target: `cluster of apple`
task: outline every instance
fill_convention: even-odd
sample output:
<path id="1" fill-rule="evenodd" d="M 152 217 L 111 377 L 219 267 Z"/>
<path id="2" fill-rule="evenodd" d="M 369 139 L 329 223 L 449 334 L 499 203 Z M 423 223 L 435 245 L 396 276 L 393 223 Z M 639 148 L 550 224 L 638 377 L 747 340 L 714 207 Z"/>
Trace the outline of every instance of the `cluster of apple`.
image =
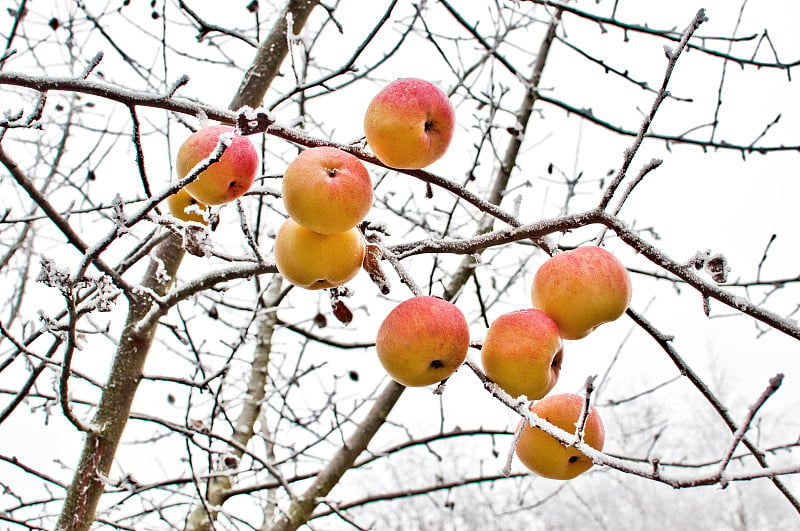
<path id="1" fill-rule="evenodd" d="M 509 395 L 533 400 L 530 411 L 569 433 L 580 420 L 584 399 L 574 394 L 547 395 L 557 382 L 563 356 L 563 340 L 579 340 L 603 323 L 615 320 L 626 310 L 632 293 L 627 269 L 612 255 L 601 247 L 589 246 L 554 255 L 537 270 L 531 291 L 532 307 L 499 316 L 488 328 L 481 351 L 482 364 L 487 377 Z M 354 155 L 333 147 L 315 147 L 304 150 L 288 165 L 282 180 L 282 196 L 288 216 L 276 234 L 274 252 L 277 269 L 291 284 L 311 290 L 338 287 L 352 279 L 362 267 L 366 249 L 365 239 L 358 226 L 370 210 L 373 198 L 371 178 L 363 163 Z M 466 317 L 454 304 L 433 296 L 417 296 L 400 303 L 387 316 L 377 331 L 376 352 L 387 373 L 400 384 L 413 387 L 428 386 L 444 380 L 464 363 L 471 342 Z M 367 143 L 383 165 L 399 169 L 421 169 L 442 157 L 450 144 L 455 124 L 454 111 L 446 95 L 436 86 L 420 79 L 406 78 L 394 81 L 381 90 L 369 104 L 363 121 Z M 227 147 L 219 160 L 200 173 L 199 177 L 168 199 L 171 213 L 182 220 L 206 223 L 207 205 L 219 205 L 236 199 L 250 189 L 258 168 L 258 155 L 252 143 L 229 126 L 215 124 L 192 134 L 179 148 L 176 172 L 181 179 L 216 149 L 222 135 Z M 528 468 L 542 476 L 568 480 L 591 468 L 592 461 L 582 453 L 522 421 L 515 453 Z M 585 418 L 583 441 L 600 451 L 604 441 L 604 427 L 594 407 Z"/>
<path id="2" fill-rule="evenodd" d="M 338 287 L 352 279 L 362 267 L 366 249 L 365 239 L 357 226 L 369 212 L 372 202 L 372 183 L 367 169 L 357 157 L 335 147 L 315 147 L 303 151 L 288 165 L 282 180 L 282 197 L 289 216 L 277 232 L 274 249 L 276 267 L 283 277 L 294 285 L 311 290 Z M 364 120 L 364 130 L 367 142 L 379 160 L 385 165 L 400 169 L 420 169 L 440 158 L 449 146 L 455 126 L 454 111 L 446 95 L 435 85 L 420 79 L 402 78 L 384 87 L 369 104 Z M 199 163 L 210 156 L 224 133 L 231 141 L 219 160 L 200 173 L 198 178 L 167 199 L 171 214 L 182 220 L 207 224 L 208 205 L 218 205 L 232 201 L 246 192 L 252 184 L 258 167 L 258 155 L 248 138 L 235 134 L 233 127 L 215 124 L 191 134 L 180 147 L 177 157 L 177 175 L 182 179 Z"/>
<path id="3" fill-rule="evenodd" d="M 282 196 L 289 217 L 277 232 L 275 244 L 275 258 L 278 271 L 292 284 L 308 289 L 320 289 L 341 286 L 353 278 L 361 268 L 365 253 L 365 240 L 357 226 L 368 213 L 372 203 L 372 185 L 368 171 L 357 157 L 334 147 L 317 147 L 303 151 L 286 169 L 282 182 Z M 367 143 L 380 161 L 390 167 L 402 169 L 417 169 L 427 166 L 442 156 L 448 147 L 454 128 L 454 113 L 446 95 L 434 85 L 426 81 L 412 78 L 404 78 L 395 81 L 383 88 L 368 105 L 364 120 L 364 130 Z"/>
<path id="4" fill-rule="evenodd" d="M 287 167 L 282 180 L 282 197 L 289 216 L 281 226 L 276 235 L 274 250 L 276 266 L 285 279 L 297 286 L 311 290 L 338 287 L 351 280 L 361 268 L 365 252 L 364 237 L 357 226 L 371 209 L 373 195 L 371 179 L 365 165 L 356 157 L 335 147 L 314 147 L 301 152 Z"/>
<path id="5" fill-rule="evenodd" d="M 597 246 L 586 246 L 552 256 L 536 272 L 531 290 L 532 308 L 514 311 L 500 316 L 490 324 L 481 349 L 481 359 L 486 376 L 500 388 L 513 397 L 524 396 L 533 402 L 529 410 L 560 429 L 573 433 L 583 409 L 584 399 L 576 394 L 547 395 L 557 382 L 563 356 L 563 339 L 574 340 L 583 338 L 600 325 L 617 319 L 628 307 L 631 296 L 631 285 L 628 271 L 611 253 Z M 459 307 L 436 297 L 420 296 L 402 302 L 389 313 L 377 331 L 376 346 L 379 360 L 392 378 L 405 386 L 427 386 L 446 379 L 465 361 L 470 342 L 467 322 Z M 589 469 L 593 462 L 577 449 L 565 446 L 545 432 L 522 421 L 518 429 L 517 456 L 530 470 L 542 476 L 555 479 L 571 479 Z M 584 423 L 583 442 L 598 450 L 603 450 L 604 427 L 597 411 L 591 407 Z"/>

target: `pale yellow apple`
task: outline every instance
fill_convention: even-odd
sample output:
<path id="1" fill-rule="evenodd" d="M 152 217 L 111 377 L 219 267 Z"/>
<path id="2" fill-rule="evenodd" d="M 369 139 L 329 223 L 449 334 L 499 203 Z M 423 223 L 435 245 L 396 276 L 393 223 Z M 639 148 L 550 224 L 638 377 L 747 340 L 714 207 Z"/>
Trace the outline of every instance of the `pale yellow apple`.
<path id="1" fill-rule="evenodd" d="M 567 480 L 576 477 L 589 469 L 593 464 L 592 460 L 574 447 L 567 446 L 539 428 L 533 428 L 523 419 L 517 429 L 522 429 L 515 451 L 521 462 L 530 470 L 540 476 L 552 479 Z M 559 428 L 570 433 L 576 433 L 576 424 L 579 420 L 584 401 L 583 397 L 573 394 L 554 394 L 530 405 L 530 410 L 538 416 Z M 585 426 L 583 439 L 586 444 L 599 451 L 604 447 L 605 430 L 601 419 L 595 408 L 591 407 Z"/>
<path id="2" fill-rule="evenodd" d="M 427 166 L 439 159 L 445 154 L 452 138 L 455 126 L 455 113 L 447 95 L 435 85 L 427 81 L 414 78 L 402 78 L 391 83 L 381 90 L 368 105 L 364 120 L 364 129 L 367 143 L 379 160 L 390 167 L 401 169 L 419 169 Z"/>
<path id="3" fill-rule="evenodd" d="M 481 351 L 482 364 L 487 377 L 497 384 L 506 392 L 513 397 L 524 395 L 531 400 L 537 400 L 545 396 L 557 382 L 562 362 L 563 352 L 562 343 L 558 328 L 554 321 L 545 313 L 534 309 L 524 309 L 502 315 L 492 322 L 486 334 Z"/>
<path id="4" fill-rule="evenodd" d="M 600 325 L 615 320 L 625 312 L 631 300 L 632 288 L 629 273 L 621 262 L 605 249 L 595 246 L 588 246 L 557 254 L 549 259 L 536 271 L 531 290 L 532 306 L 547 313 L 558 325 L 562 338 L 571 340 L 583 338 Z"/>
<path id="5" fill-rule="evenodd" d="M 176 170 L 178 178 L 182 179 L 200 162 L 208 157 L 216 147 L 222 133 L 233 133 L 232 143 L 228 146 L 219 160 L 200 173 L 197 179 L 185 186 L 186 191 L 198 201 L 207 205 L 218 205 L 230 202 L 241 196 L 249 190 L 259 169 L 259 160 L 257 151 L 251 141 L 246 137 L 234 133 L 233 127 L 225 125 L 212 125 L 204 128 L 190 135 L 180 147 L 176 159 Z"/>
<path id="6" fill-rule="evenodd" d="M 371 178 L 365 166 L 357 157 L 334 147 L 315 147 L 302 152 L 288 165 L 282 180 L 282 196 L 288 215 L 301 225 L 316 232 L 324 234 L 334 234 L 349 230 L 362 221 L 370 210 L 373 196 Z"/>
<path id="7" fill-rule="evenodd" d="M 355 277 L 361 267 L 365 251 L 365 239 L 357 227 L 341 233 L 326 235 L 309 230 L 288 217 L 279 229 L 275 239 L 274 252 L 277 269 L 286 280 L 299 287 L 314 290 L 341 286 Z"/>
<path id="8" fill-rule="evenodd" d="M 208 225 L 207 221 L 201 213 L 195 210 L 207 212 L 208 206 L 197 201 L 182 188 L 175 193 L 167 197 L 167 203 L 170 213 L 175 217 L 183 221 L 200 223 L 204 225 Z M 193 211 L 186 211 L 189 206 L 194 206 Z"/>
<path id="9" fill-rule="evenodd" d="M 417 296 L 402 302 L 393 309 L 386 317 L 379 328 L 376 339 L 376 348 L 379 359 L 387 373 L 396 381 L 406 386 L 419 387 L 435 384 L 450 376 L 465 360 L 470 343 L 469 330 L 466 318 L 458 307 L 448 301 L 432 296 Z"/>

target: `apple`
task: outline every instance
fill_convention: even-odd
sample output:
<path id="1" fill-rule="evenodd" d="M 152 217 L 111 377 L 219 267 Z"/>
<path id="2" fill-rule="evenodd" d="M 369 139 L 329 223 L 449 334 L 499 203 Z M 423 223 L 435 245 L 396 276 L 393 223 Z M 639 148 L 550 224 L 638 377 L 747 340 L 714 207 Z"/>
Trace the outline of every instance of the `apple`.
<path id="1" fill-rule="evenodd" d="M 313 231 L 323 234 L 334 234 L 349 230 L 361 222 L 370 210 L 373 196 L 371 178 L 363 163 L 353 155 L 333 147 L 314 147 L 301 152 L 287 167 L 282 180 L 282 196 L 288 215 L 301 225 Z"/>
<path id="2" fill-rule="evenodd" d="M 340 286 L 353 279 L 360 269 L 363 261 L 365 250 L 365 240 L 359 229 L 355 227 L 345 232 L 329 235 L 321 234 L 310 230 L 300 225 L 289 217 L 277 231 L 274 247 L 274 253 L 277 269 L 285 279 L 296 286 L 311 290 L 315 290 Z"/>
<path id="3" fill-rule="evenodd" d="M 230 202 L 241 196 L 250 189 L 259 168 L 258 154 L 253 144 L 248 138 L 235 133 L 233 127 L 225 125 L 215 125 L 202 128 L 189 136 L 180 147 L 176 159 L 176 169 L 179 180 L 183 178 L 200 162 L 211 154 L 217 146 L 221 134 L 233 134 L 232 140 L 219 160 L 200 173 L 197 179 L 185 186 L 186 191 L 198 201 L 207 205 L 218 205 Z"/>
<path id="4" fill-rule="evenodd" d="M 364 120 L 364 129 L 367 142 L 378 159 L 387 166 L 399 169 L 419 169 L 429 165 L 444 155 L 451 141 L 455 125 L 455 113 L 446 94 L 434 84 L 420 79 L 412 78 L 402 78 L 391 83 L 381 90 L 368 105 Z"/>
<path id="5" fill-rule="evenodd" d="M 555 255 L 547 260 L 536 272 L 531 289 L 532 306 L 548 314 L 558 325 L 563 339 L 582 339 L 600 325 L 615 320 L 625 312 L 630 302 L 632 290 L 630 276 L 624 265 L 609 252 L 597 246 L 585 246 Z"/>
<path id="6" fill-rule="evenodd" d="M 517 429 L 522 429 L 515 451 L 521 462 L 534 473 L 546 478 L 564 480 L 572 479 L 588 470 L 593 464 L 591 459 L 574 447 L 566 446 L 555 438 L 539 428 L 535 428 L 523 419 Z M 585 398 L 574 394 L 554 394 L 534 403 L 528 408 L 536 415 L 563 430 L 575 434 Z M 603 423 L 595 408 L 591 407 L 584 428 L 583 442 L 597 450 L 602 451 L 605 435 Z"/>
<path id="7" fill-rule="evenodd" d="M 487 377 L 513 397 L 524 395 L 531 400 L 537 400 L 543 397 L 551 390 L 558 380 L 563 354 L 562 342 L 557 325 L 548 315 L 541 311 L 533 309 L 524 309 L 502 315 L 492 322 L 486 334 L 481 351 L 482 364 Z"/>
<path id="8" fill-rule="evenodd" d="M 176 218 L 186 222 L 196 222 L 204 225 L 208 225 L 208 221 L 204 217 L 202 213 L 190 208 L 194 211 L 185 210 L 192 205 L 195 205 L 197 210 L 204 212 L 208 212 L 208 206 L 195 200 L 185 189 L 181 188 L 178 192 L 167 197 L 167 203 L 170 213 Z"/>
<path id="9" fill-rule="evenodd" d="M 457 306 L 440 298 L 431 296 L 417 296 L 399 303 L 386 317 L 378 329 L 376 340 L 376 350 L 380 361 L 389 376 L 402 385 L 413 387 L 421 387 L 440 382 L 451 375 L 465 360 L 470 343 L 469 330 L 465 316 Z"/>

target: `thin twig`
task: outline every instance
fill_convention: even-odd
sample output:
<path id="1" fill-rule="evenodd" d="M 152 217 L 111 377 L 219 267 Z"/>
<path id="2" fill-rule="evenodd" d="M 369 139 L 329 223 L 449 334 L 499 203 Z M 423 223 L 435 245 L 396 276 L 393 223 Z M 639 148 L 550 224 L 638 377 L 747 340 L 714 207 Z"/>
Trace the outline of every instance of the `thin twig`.
<path id="1" fill-rule="evenodd" d="M 732 458 L 737 447 L 740 443 L 749 429 L 753 419 L 758 411 L 764 404 L 779 388 L 783 380 L 784 374 L 778 374 L 770 379 L 768 386 L 754 404 L 749 408 L 747 416 L 733 435 L 732 440 L 727 452 L 721 462 L 719 468 L 719 474 L 721 478 Z M 723 482 L 722 486 L 724 489 L 725 485 Z"/>
<path id="2" fill-rule="evenodd" d="M 661 104 L 667 97 L 667 87 L 673 71 L 681 54 L 686 47 L 689 40 L 700 25 L 707 20 L 704 9 L 699 9 L 693 20 L 684 32 L 677 48 L 673 51 L 665 47 L 668 62 L 661 86 L 654 100 L 649 113 L 641 125 L 638 133 L 631 146 L 625 150 L 622 166 L 612 182 L 607 187 L 599 204 L 599 208 L 606 209 L 616 190 L 626 176 L 627 171 L 640 147 Z"/>
<path id="3" fill-rule="evenodd" d="M 77 338 L 76 333 L 78 315 L 74 299 L 73 298 L 72 289 L 66 289 L 64 295 L 67 303 L 69 319 L 67 326 L 67 338 L 59 382 L 59 402 L 64 416 L 80 431 L 98 435 L 100 432 L 97 427 L 85 423 L 77 417 L 70 407 L 69 388 L 68 384 L 71 370 L 71 363 L 76 347 Z"/>

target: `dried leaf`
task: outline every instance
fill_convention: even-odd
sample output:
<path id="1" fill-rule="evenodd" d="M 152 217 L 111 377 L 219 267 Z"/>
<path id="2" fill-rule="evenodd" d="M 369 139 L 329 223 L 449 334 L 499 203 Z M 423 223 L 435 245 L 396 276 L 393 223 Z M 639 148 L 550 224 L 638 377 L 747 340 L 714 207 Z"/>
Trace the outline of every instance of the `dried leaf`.
<path id="1" fill-rule="evenodd" d="M 727 276 L 730 269 L 724 256 L 720 254 L 711 257 L 705 264 L 705 269 L 716 283 L 723 283 L 727 281 Z"/>
<path id="2" fill-rule="evenodd" d="M 369 275 L 371 279 L 379 288 L 382 294 L 387 295 L 390 291 L 390 285 L 389 281 L 381 267 L 380 260 L 382 253 L 380 246 L 375 244 L 367 244 L 364 260 L 362 266 Z"/>
<path id="3" fill-rule="evenodd" d="M 344 325 L 348 325 L 353 319 L 353 315 L 351 311 L 344 302 L 337 298 L 338 299 L 332 300 L 333 315 Z"/>
<path id="4" fill-rule="evenodd" d="M 210 237 L 208 229 L 200 224 L 187 223 L 184 230 L 183 246 L 188 253 L 195 256 L 204 257 L 209 254 L 210 242 Z"/>

